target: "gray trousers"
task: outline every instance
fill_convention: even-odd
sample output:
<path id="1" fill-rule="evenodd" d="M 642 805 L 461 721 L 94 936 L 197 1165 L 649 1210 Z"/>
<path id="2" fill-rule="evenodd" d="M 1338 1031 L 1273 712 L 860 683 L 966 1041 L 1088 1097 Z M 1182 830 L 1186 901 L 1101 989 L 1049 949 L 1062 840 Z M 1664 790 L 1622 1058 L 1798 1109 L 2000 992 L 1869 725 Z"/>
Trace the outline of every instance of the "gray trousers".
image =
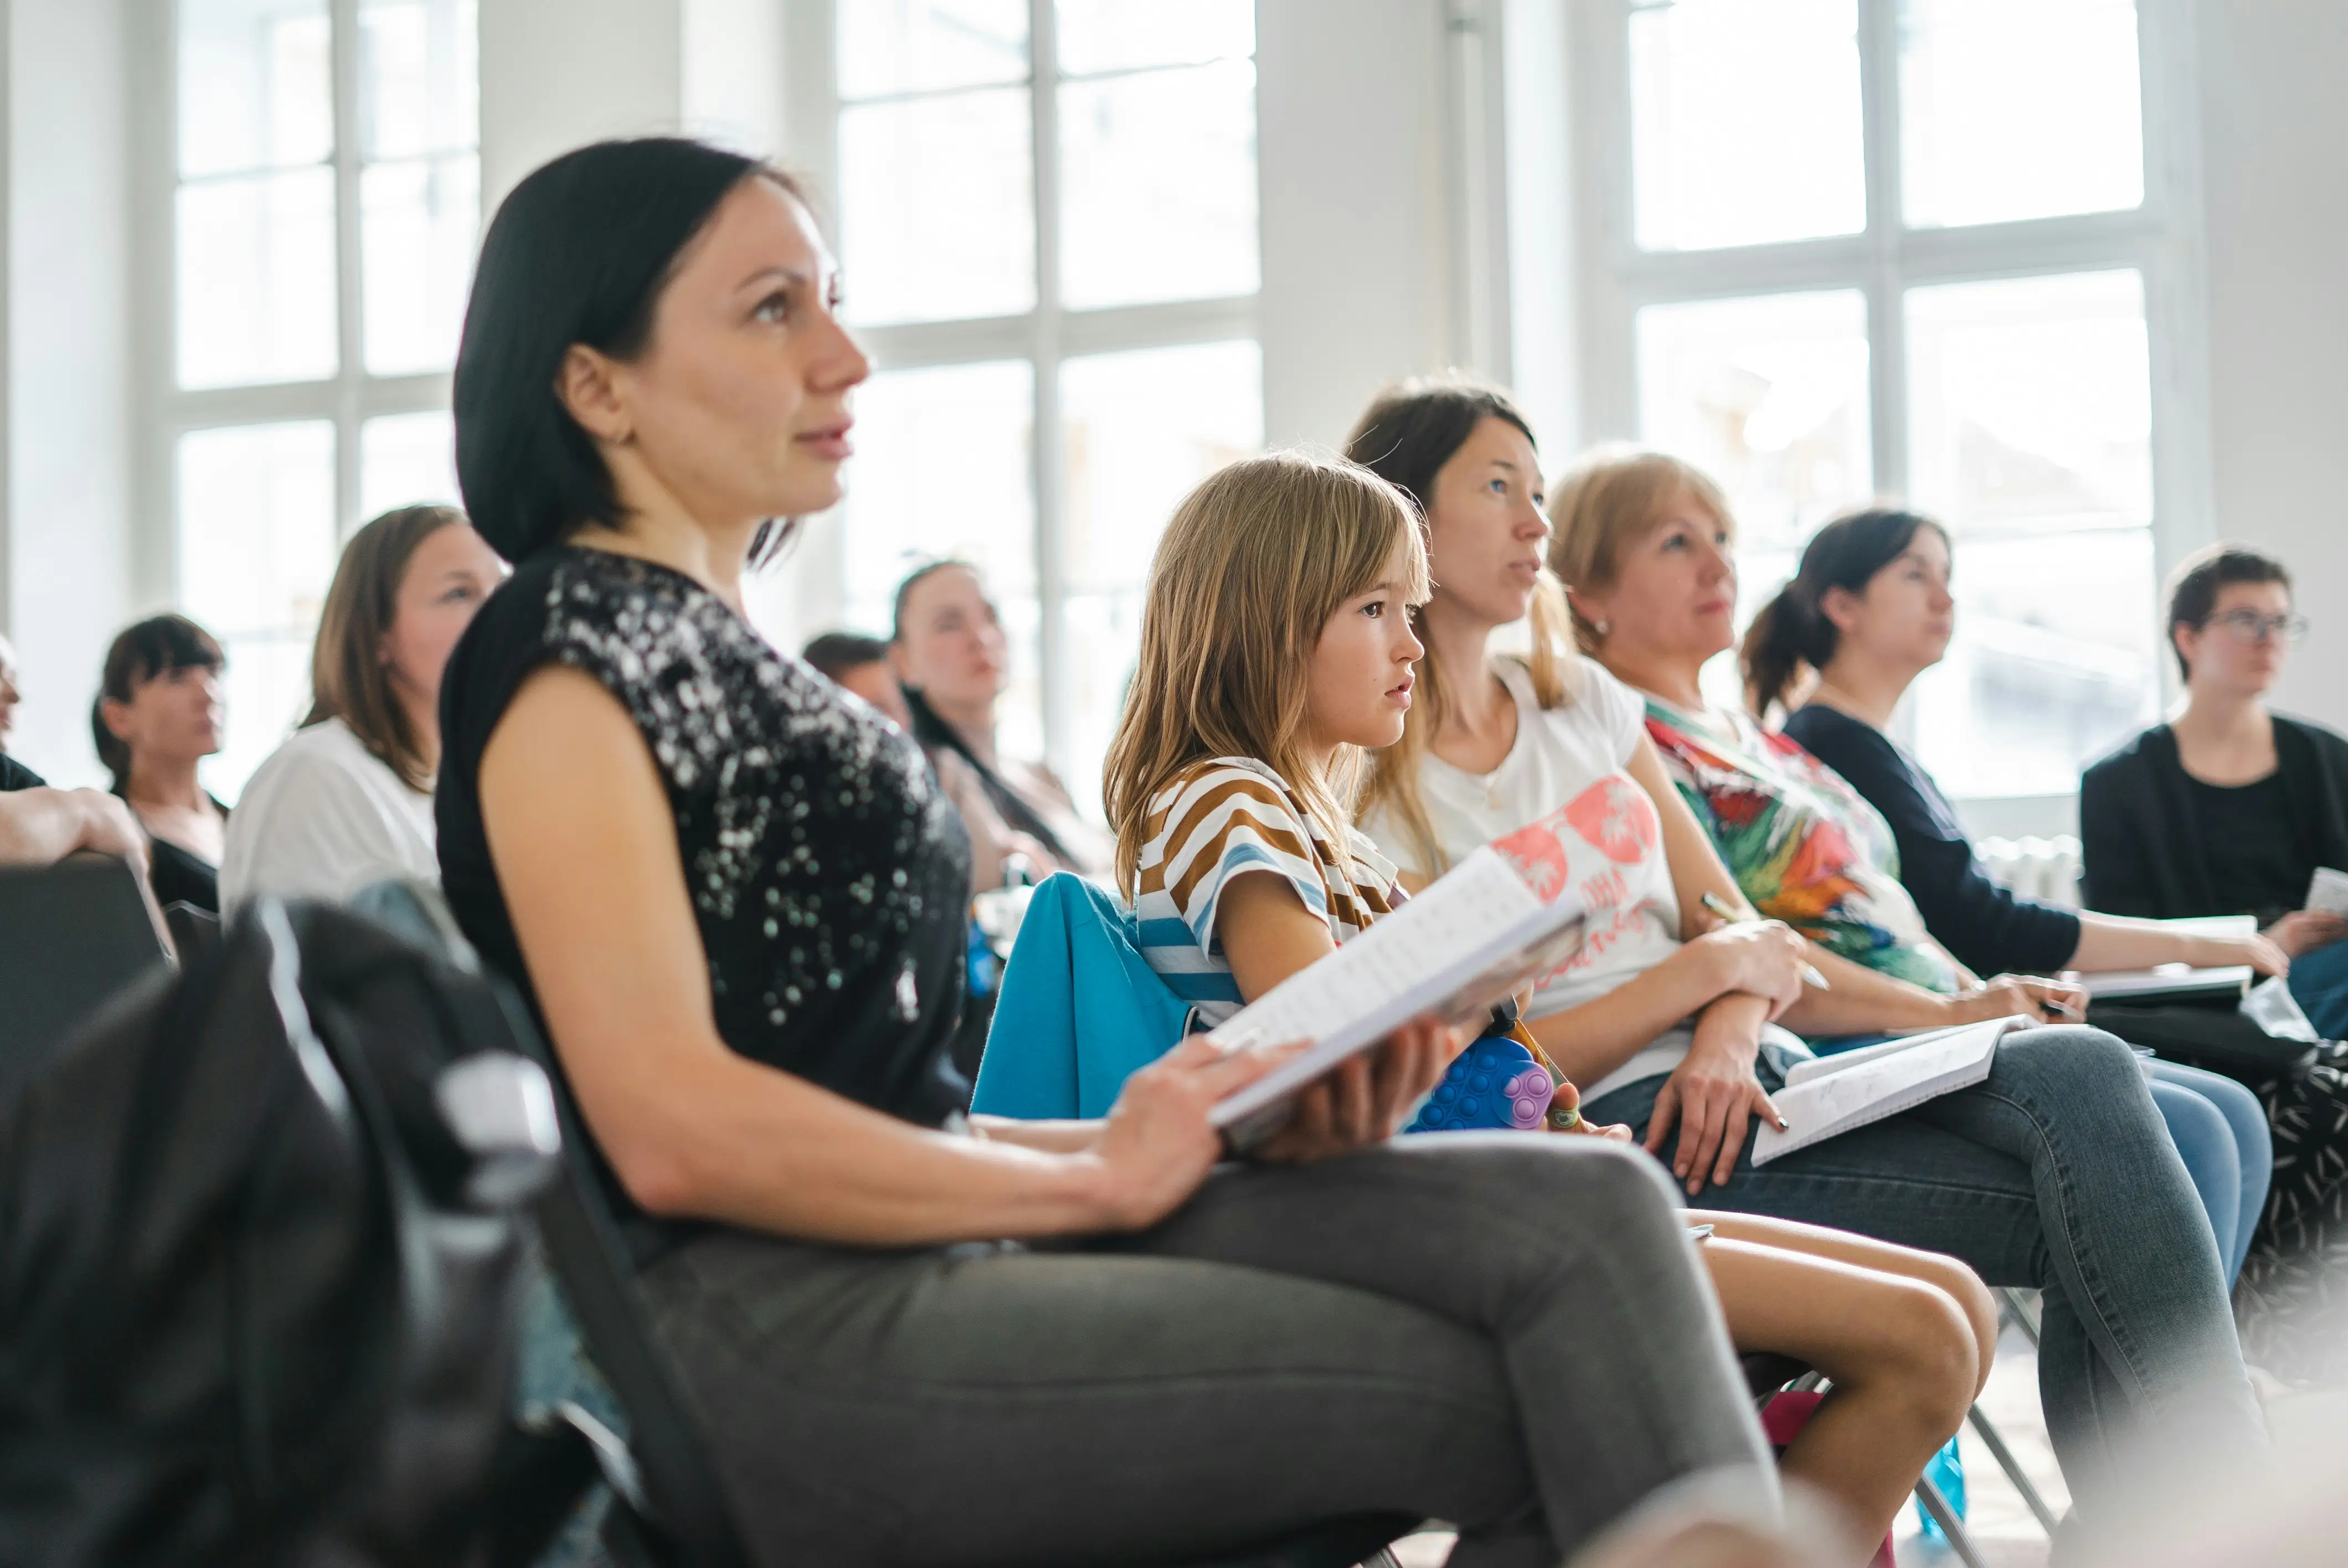
<path id="1" fill-rule="evenodd" d="M 1426 1134 L 1300 1169 L 1224 1167 L 1171 1220 L 1141 1235 L 1061 1247 L 853 1251 L 729 1231 L 688 1243 L 642 1277 L 657 1335 L 685 1374 L 760 1562 L 804 1564 L 1097 1564 L 1207 1554 L 1338 1515 L 1393 1510 L 1457 1522 L 1460 1568 L 1555 1563 L 1580 1542 L 1666 1482 L 1720 1471 L 1767 1488 L 1768 1460 L 1714 1298 L 1665 1179 L 1643 1156 L 1591 1140 L 1507 1133 Z"/>

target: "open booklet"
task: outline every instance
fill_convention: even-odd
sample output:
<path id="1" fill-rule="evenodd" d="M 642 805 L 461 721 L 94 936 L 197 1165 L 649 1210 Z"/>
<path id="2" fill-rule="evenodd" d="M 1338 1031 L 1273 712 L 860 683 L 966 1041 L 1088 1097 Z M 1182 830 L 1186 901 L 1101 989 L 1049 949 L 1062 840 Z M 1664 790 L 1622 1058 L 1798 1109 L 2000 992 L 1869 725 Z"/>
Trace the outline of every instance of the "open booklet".
<path id="1" fill-rule="evenodd" d="M 1765 1123 L 1757 1135 L 1753 1159 L 1756 1166 L 1986 1079 L 1999 1041 L 2013 1030 L 2032 1027 L 2029 1018 L 2015 1016 L 1914 1034 L 1846 1052 L 1796 1062 L 1786 1073 L 1786 1086 L 1771 1097 L 1788 1125 L 1784 1131 Z"/>
<path id="2" fill-rule="evenodd" d="M 1476 1021 L 1504 998 L 1559 967 L 1581 947 L 1589 904 L 1581 892 L 1550 873 L 1562 864 L 1553 842 L 1527 850 L 1519 835 L 1475 850 L 1422 892 L 1327 956 L 1281 983 L 1211 1031 L 1209 1039 L 1227 1050 L 1310 1039 L 1312 1047 L 1215 1105 L 1210 1120 L 1242 1149 L 1276 1131 L 1287 1119 L 1292 1096 L 1347 1058 L 1376 1044 L 1400 1026 L 1425 1013 L 1454 1024 Z"/>
<path id="3" fill-rule="evenodd" d="M 2144 1003 L 2206 998 L 2238 999 L 2246 994 L 2255 976 L 2249 965 L 2197 968 L 2176 962 L 2146 969 L 2086 973 L 2077 979 L 2091 1000 L 2127 1001 Z"/>

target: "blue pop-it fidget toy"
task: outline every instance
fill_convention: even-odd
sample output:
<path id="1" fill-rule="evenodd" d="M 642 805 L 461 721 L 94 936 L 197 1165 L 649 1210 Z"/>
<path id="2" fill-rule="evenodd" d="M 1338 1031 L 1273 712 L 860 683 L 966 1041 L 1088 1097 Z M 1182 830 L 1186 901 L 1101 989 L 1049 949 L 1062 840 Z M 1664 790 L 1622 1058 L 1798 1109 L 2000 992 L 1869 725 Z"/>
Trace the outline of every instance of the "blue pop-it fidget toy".
<path id="1" fill-rule="evenodd" d="M 1534 1130 L 1543 1126 L 1556 1088 L 1548 1072 L 1520 1042 L 1497 1035 L 1478 1040 L 1457 1058 L 1406 1132 L 1486 1129 Z"/>

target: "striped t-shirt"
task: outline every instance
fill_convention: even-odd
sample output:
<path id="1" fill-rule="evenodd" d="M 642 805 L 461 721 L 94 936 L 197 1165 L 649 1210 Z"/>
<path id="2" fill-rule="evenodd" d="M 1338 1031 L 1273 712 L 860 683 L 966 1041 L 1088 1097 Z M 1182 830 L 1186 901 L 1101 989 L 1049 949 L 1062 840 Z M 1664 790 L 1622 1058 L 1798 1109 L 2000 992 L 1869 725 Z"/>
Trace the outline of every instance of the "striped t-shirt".
<path id="1" fill-rule="evenodd" d="M 1189 764 L 1149 802 L 1136 884 L 1136 911 L 1143 956 L 1181 999 L 1198 1004 L 1198 1023 L 1213 1028 L 1240 1009 L 1243 999 L 1215 929 L 1220 893 L 1232 876 L 1259 871 L 1282 876 L 1340 945 L 1404 901 L 1393 867 L 1361 833 L 1349 829 L 1346 854 L 1341 856 L 1274 771 L 1253 758 L 1221 757 Z"/>

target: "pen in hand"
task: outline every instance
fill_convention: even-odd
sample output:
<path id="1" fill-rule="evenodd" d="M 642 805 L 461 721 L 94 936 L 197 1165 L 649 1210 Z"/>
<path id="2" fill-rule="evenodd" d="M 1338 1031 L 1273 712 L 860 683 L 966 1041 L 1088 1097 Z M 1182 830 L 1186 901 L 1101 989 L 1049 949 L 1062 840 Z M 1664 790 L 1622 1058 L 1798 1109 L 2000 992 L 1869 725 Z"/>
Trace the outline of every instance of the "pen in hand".
<path id="1" fill-rule="evenodd" d="M 1705 908 L 1726 925 L 1750 923 L 1746 917 L 1740 915 L 1715 893 L 1708 890 L 1702 894 L 1701 902 Z M 1802 966 L 1802 975 L 1806 983 L 1819 989 L 1830 989 L 1827 978 L 1813 965 L 1806 962 Z"/>

